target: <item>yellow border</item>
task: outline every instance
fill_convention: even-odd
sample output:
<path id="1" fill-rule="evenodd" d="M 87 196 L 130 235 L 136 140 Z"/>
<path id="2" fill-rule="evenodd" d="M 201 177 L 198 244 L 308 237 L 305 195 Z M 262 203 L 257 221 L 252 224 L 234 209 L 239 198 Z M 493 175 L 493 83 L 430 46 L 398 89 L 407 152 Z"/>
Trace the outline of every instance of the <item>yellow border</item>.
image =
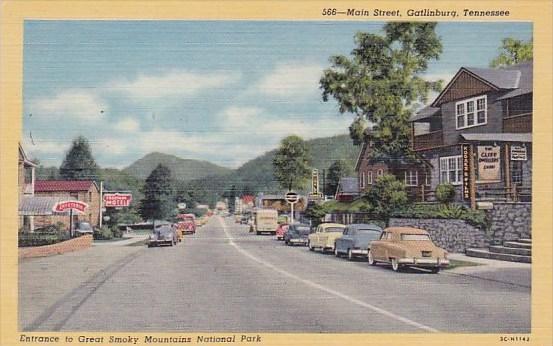
<path id="1" fill-rule="evenodd" d="M 321 16 L 321 9 L 338 5 L 329 1 L 171 1 L 44 1 L 8 0 L 1 3 L 0 102 L 0 246 L 1 274 L 0 345 L 18 345 L 17 316 L 17 237 L 15 231 L 18 227 L 17 208 L 17 147 L 21 130 L 22 98 L 22 81 L 23 19 L 169 19 L 198 20 L 202 19 L 295 20 L 397 20 L 397 18 L 330 18 Z M 552 233 L 553 226 L 551 209 L 552 201 L 552 94 L 552 5 L 550 0 L 514 1 L 422 1 L 345 1 L 339 3 L 339 7 L 396 9 L 419 8 L 440 8 L 460 11 L 465 8 L 478 9 L 503 9 L 511 11 L 511 17 L 450 18 L 420 18 L 415 20 L 460 21 L 532 21 L 534 26 L 534 125 L 533 210 L 533 224 L 532 327 L 530 342 L 501 342 L 498 334 L 263 334 L 264 345 L 312 344 L 325 345 L 396 345 L 400 344 L 419 345 L 482 345 L 507 344 L 552 345 Z M 76 336 L 80 333 L 32 333 L 43 335 Z M 108 335 L 108 333 L 94 333 L 98 335 Z M 402 20 L 413 20 L 404 16 Z M 33 342 L 24 345 L 38 345 Z"/>

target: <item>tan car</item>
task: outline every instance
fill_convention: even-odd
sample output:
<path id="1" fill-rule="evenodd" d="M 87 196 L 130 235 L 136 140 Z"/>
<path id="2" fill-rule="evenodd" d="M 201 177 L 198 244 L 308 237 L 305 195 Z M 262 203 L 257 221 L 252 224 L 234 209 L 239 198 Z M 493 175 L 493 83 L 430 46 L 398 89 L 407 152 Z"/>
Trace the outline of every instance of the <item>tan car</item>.
<path id="1" fill-rule="evenodd" d="M 440 269 L 448 266 L 447 252 L 443 249 L 436 246 L 432 241 L 428 232 L 424 230 L 408 227 L 391 227 L 384 230 L 379 240 L 371 241 L 368 253 L 368 259 L 369 265 L 376 265 L 378 262 L 391 264 L 394 271 L 398 272 L 404 267 L 415 267 L 430 268 L 433 273 L 438 273 Z"/>
<path id="2" fill-rule="evenodd" d="M 319 249 L 323 252 L 330 251 L 334 252 L 335 242 L 338 237 L 342 236 L 344 230 L 346 226 L 342 224 L 332 223 L 321 223 L 316 229 L 313 233 L 309 234 L 308 239 L 308 247 L 310 251 L 314 251 L 315 249 Z"/>

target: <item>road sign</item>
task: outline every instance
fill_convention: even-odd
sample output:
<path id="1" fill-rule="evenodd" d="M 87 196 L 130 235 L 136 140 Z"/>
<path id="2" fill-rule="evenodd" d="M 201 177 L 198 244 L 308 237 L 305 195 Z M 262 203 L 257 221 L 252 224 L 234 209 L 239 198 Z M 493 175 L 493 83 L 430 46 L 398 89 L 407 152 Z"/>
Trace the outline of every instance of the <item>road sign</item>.
<path id="1" fill-rule="evenodd" d="M 187 205 L 186 203 L 178 203 L 177 206 L 178 209 L 186 209 Z"/>
<path id="2" fill-rule="evenodd" d="M 299 195 L 295 192 L 291 191 L 285 194 L 285 199 L 288 203 L 293 204 L 298 202 L 299 200 Z"/>
<path id="3" fill-rule="evenodd" d="M 105 193 L 103 197 L 104 206 L 107 207 L 128 207 L 130 204 L 132 200 L 132 194 L 128 193 Z"/>

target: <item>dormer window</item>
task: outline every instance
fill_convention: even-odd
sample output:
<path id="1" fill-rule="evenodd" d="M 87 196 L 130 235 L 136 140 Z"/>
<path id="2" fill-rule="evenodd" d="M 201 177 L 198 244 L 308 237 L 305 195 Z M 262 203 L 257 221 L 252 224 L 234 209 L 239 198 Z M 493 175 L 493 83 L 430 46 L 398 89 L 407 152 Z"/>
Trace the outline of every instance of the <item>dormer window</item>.
<path id="1" fill-rule="evenodd" d="M 478 126 L 483 125 L 487 123 L 487 99 L 486 95 L 485 95 L 465 100 L 456 103 L 456 130 Z"/>

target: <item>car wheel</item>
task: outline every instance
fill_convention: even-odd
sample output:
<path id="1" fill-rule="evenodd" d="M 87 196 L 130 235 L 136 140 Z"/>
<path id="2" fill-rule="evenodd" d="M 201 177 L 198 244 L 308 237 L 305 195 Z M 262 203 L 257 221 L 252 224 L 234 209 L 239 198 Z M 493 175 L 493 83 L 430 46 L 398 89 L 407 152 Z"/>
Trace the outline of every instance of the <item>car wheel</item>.
<path id="1" fill-rule="evenodd" d="M 334 246 L 334 254 L 336 257 L 340 257 L 340 253 L 339 253 L 337 248 L 335 244 Z"/>
<path id="2" fill-rule="evenodd" d="M 440 269 L 440 267 L 435 267 L 431 269 L 431 273 L 435 274 L 439 273 Z"/>
<path id="3" fill-rule="evenodd" d="M 400 271 L 400 266 L 398 262 L 397 258 L 393 258 L 391 261 L 393 271 L 398 272 Z"/>
<path id="4" fill-rule="evenodd" d="M 368 264 L 372 266 L 375 266 L 376 265 L 376 261 L 374 259 L 371 251 L 369 249 L 368 254 Z"/>
<path id="5" fill-rule="evenodd" d="M 353 254 L 351 250 L 352 249 L 348 249 L 347 256 L 348 260 L 351 261 L 353 260 Z"/>
<path id="6" fill-rule="evenodd" d="M 310 251 L 314 251 L 314 249 L 311 245 L 309 241 L 307 245 Z"/>

